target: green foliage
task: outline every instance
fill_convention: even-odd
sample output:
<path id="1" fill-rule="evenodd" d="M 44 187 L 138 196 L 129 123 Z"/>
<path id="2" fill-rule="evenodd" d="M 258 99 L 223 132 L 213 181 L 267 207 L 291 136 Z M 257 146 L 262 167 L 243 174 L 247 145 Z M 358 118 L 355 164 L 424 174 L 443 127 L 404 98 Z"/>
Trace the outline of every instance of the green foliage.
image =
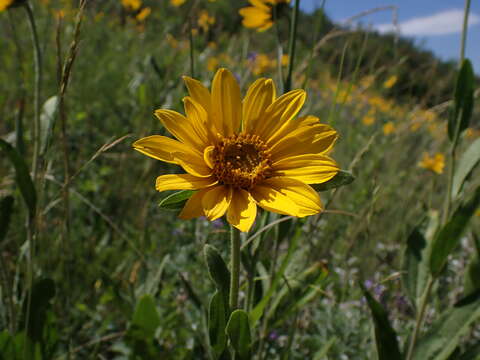
<path id="1" fill-rule="evenodd" d="M 480 138 L 470 144 L 467 150 L 462 154 L 457 166 L 453 180 L 452 188 L 452 192 L 451 194 L 453 198 L 457 197 L 462 189 L 464 183 L 468 178 L 480 161 Z"/>
<path id="2" fill-rule="evenodd" d="M 453 111 L 448 122 L 448 134 L 451 141 L 456 143 L 456 140 L 460 135 L 469 125 L 471 114 L 472 116 L 474 101 L 474 96 L 475 78 L 472 66 L 470 61 L 467 58 L 462 64 L 457 79 L 454 95 L 454 100 Z"/>
<path id="3" fill-rule="evenodd" d="M 243 310 L 234 310 L 231 314 L 226 327 L 226 332 L 236 353 L 238 354 L 240 359 L 247 360 L 251 358 L 250 352 L 251 348 L 251 338 L 249 321 L 249 317 L 247 313 Z"/>
<path id="4" fill-rule="evenodd" d="M 432 325 L 428 331 L 419 341 L 412 358 L 414 360 L 446 360 L 458 345 L 461 338 L 468 330 L 470 324 L 480 317 L 480 292 L 479 291 L 466 297 L 456 303 L 452 308 L 445 311 Z"/>
<path id="5" fill-rule="evenodd" d="M 377 351 L 379 360 L 399 360 L 403 359 L 399 347 L 395 330 L 391 327 L 387 312 L 378 301 L 376 301 L 373 297 L 362 284 L 362 290 L 366 299 L 372 315 L 375 326 L 375 338 Z"/>
<path id="6" fill-rule="evenodd" d="M 16 182 L 27 206 L 31 217 L 35 216 L 36 208 L 36 201 L 37 197 L 34 185 L 30 176 L 28 168 L 24 160 L 20 154 L 8 143 L 2 139 L 0 139 L 0 147 L 2 151 L 7 157 L 15 168 L 16 178 Z"/>
<path id="7" fill-rule="evenodd" d="M 445 264 L 448 256 L 456 247 L 461 238 L 470 219 L 480 203 L 480 187 L 478 187 L 471 199 L 459 207 L 452 216 L 448 223 L 439 231 L 434 241 L 430 261 L 430 268 L 431 272 L 434 276 L 438 276 Z"/>
<path id="8" fill-rule="evenodd" d="M 190 190 L 181 190 L 170 195 L 161 200 L 158 206 L 162 209 L 171 210 L 181 210 L 185 204 L 188 199 L 193 195 L 194 191 Z"/>

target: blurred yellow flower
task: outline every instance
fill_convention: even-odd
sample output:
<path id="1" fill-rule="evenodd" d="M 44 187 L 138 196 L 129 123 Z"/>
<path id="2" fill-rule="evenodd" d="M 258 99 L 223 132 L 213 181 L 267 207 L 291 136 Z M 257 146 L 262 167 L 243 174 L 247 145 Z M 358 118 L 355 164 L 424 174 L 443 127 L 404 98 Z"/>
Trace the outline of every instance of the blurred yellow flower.
<path id="1" fill-rule="evenodd" d="M 364 116 L 363 116 L 362 120 L 361 120 L 364 125 L 369 126 L 375 123 L 375 119 L 374 115 L 369 113 Z"/>
<path id="2" fill-rule="evenodd" d="M 204 32 L 207 32 L 210 26 L 214 24 L 215 24 L 215 17 L 209 15 L 208 11 L 204 10 L 202 10 L 199 15 L 198 22 L 197 20 L 198 25 L 202 28 Z"/>
<path id="3" fill-rule="evenodd" d="M 288 66 L 289 64 L 290 59 L 288 54 L 283 54 L 281 58 L 281 65 L 284 66 Z"/>
<path id="4" fill-rule="evenodd" d="M 370 75 L 363 77 L 360 81 L 360 87 L 365 88 L 366 88 L 370 87 L 373 83 L 375 79 L 376 78 L 372 75 Z"/>
<path id="5" fill-rule="evenodd" d="M 267 54 L 256 54 L 253 59 L 251 64 L 252 68 L 252 73 L 257 76 L 258 75 L 262 74 L 268 71 L 270 68 L 275 67 L 275 62 L 270 59 Z"/>
<path id="6" fill-rule="evenodd" d="M 155 135 L 137 140 L 133 145 L 134 149 L 155 159 L 180 165 L 186 173 L 162 175 L 155 180 L 157 191 L 176 190 L 195 190 L 179 215 L 183 220 L 204 216 L 211 221 L 226 215 L 227 222 L 244 232 L 251 228 L 255 220 L 258 206 L 268 211 L 299 217 L 313 215 L 322 211 L 322 204 L 319 195 L 310 185 L 326 182 L 335 176 L 339 169 L 335 161 L 328 156 L 337 138 L 336 131 L 312 115 L 295 119 L 306 99 L 306 92 L 299 89 L 291 91 L 277 98 L 274 84 L 271 79 L 259 78 L 248 89 L 242 102 L 240 88 L 233 74 L 224 68 L 216 71 L 210 91 L 197 80 L 185 76 L 184 80 L 190 95 L 183 99 L 186 116 L 171 110 L 159 109 L 154 114 L 177 140 L 165 136 Z"/>
<path id="7" fill-rule="evenodd" d="M 389 89 L 393 87 L 396 83 L 398 79 L 399 78 L 395 75 L 391 75 L 383 84 L 383 86 L 385 89 Z"/>
<path id="8" fill-rule="evenodd" d="M 389 135 L 395 131 L 395 126 L 391 120 L 383 125 L 383 131 L 384 135 Z"/>
<path id="9" fill-rule="evenodd" d="M 244 27 L 250 28 L 254 28 L 261 32 L 266 30 L 270 28 L 273 24 L 273 7 L 282 4 L 286 4 L 290 2 L 290 0 L 248 0 L 252 6 L 247 7 L 239 9 L 239 13 L 243 18 L 242 23 Z"/>
<path id="10" fill-rule="evenodd" d="M 432 158 L 426 151 L 423 155 L 422 159 L 418 164 L 418 166 L 425 169 L 430 170 L 438 174 L 442 174 L 445 164 L 445 158 L 443 154 L 441 153 L 436 153 Z"/>
<path id="11" fill-rule="evenodd" d="M 218 47 L 217 43 L 213 41 L 209 41 L 207 45 L 208 48 L 213 49 L 217 49 Z"/>
<path id="12" fill-rule="evenodd" d="M 136 16 L 137 21 L 142 22 L 151 14 L 151 9 L 150 7 L 146 7 L 142 9 Z"/>
<path id="13" fill-rule="evenodd" d="M 176 7 L 178 7 L 182 5 L 187 1 L 185 0 L 170 0 L 170 4 Z"/>
<path id="14" fill-rule="evenodd" d="M 122 6 L 126 9 L 132 11 L 136 11 L 140 9 L 142 5 L 142 1 L 140 0 L 121 0 Z"/>
<path id="15" fill-rule="evenodd" d="M 20 1 L 16 0 L 0 0 L 0 11 L 3 11 L 7 9 L 17 4 L 15 3 L 20 3 Z"/>

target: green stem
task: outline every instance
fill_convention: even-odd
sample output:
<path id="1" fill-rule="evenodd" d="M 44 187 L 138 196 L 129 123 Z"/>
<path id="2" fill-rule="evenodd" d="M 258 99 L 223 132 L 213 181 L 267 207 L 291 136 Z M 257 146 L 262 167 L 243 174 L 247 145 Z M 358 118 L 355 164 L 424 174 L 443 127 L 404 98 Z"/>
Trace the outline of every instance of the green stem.
<path id="1" fill-rule="evenodd" d="M 295 54 L 296 36 L 297 30 L 298 16 L 299 10 L 300 0 L 295 0 L 293 11 L 293 19 L 290 30 L 289 45 L 289 61 L 288 74 L 285 82 L 284 91 L 285 93 L 291 90 L 292 80 L 292 76 L 294 64 Z"/>
<path id="2" fill-rule="evenodd" d="M 193 29 L 192 20 L 190 17 L 189 33 L 189 37 L 190 57 L 190 67 L 191 77 L 193 78 L 195 77 L 195 73 L 194 54 L 194 46 Z"/>
<path id="3" fill-rule="evenodd" d="M 462 64 L 465 57 L 466 40 L 467 36 L 468 21 L 470 6 L 471 0 L 465 0 L 464 17 L 463 22 L 463 26 L 461 42 L 460 58 L 459 67 Z"/>
<path id="4" fill-rule="evenodd" d="M 230 305 L 230 310 L 232 311 L 238 308 L 239 279 L 240 271 L 240 232 L 232 226 L 230 231 L 231 237 L 231 263 L 230 294 L 229 303 Z"/>
<path id="5" fill-rule="evenodd" d="M 34 49 L 35 71 L 34 107 L 33 139 L 34 143 L 34 148 L 32 166 L 34 184 L 36 182 L 39 162 L 40 140 L 41 125 L 40 124 L 40 96 L 42 77 L 42 62 L 40 46 L 38 35 L 31 3 L 27 2 L 24 7 L 26 11 L 28 20 L 29 21 Z"/>
<path id="6" fill-rule="evenodd" d="M 405 360 L 411 360 L 413 353 L 414 348 L 421 328 L 423 324 L 425 318 L 426 308 L 433 284 L 435 280 L 432 276 L 430 276 L 425 290 L 420 300 L 419 309 L 417 315 L 414 329 L 413 333 Z"/>

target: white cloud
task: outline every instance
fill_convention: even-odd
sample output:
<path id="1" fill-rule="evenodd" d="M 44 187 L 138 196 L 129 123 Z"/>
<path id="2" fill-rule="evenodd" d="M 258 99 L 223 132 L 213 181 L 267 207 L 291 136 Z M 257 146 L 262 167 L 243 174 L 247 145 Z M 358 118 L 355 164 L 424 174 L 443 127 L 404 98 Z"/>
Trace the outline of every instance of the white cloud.
<path id="1" fill-rule="evenodd" d="M 463 10 L 457 9 L 451 9 L 434 14 L 429 16 L 413 18 L 398 24 L 401 34 L 408 36 L 430 36 L 443 35 L 461 32 L 463 24 Z M 375 26 L 376 30 L 382 33 L 396 31 L 394 25 L 390 23 L 391 24 L 382 24 Z M 469 26 L 475 25 L 480 23 L 480 16 L 470 12 L 469 19 Z"/>

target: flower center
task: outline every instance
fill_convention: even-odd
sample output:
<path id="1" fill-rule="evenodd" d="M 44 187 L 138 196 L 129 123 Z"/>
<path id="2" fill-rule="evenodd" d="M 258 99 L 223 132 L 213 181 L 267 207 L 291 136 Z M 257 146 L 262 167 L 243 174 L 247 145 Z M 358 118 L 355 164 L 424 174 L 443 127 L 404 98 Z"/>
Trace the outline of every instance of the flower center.
<path id="1" fill-rule="evenodd" d="M 271 157 L 267 147 L 263 141 L 256 135 L 242 134 L 238 134 L 222 139 L 215 147 L 213 154 L 213 172 L 217 179 L 220 183 L 248 190 L 254 187 L 254 185 L 262 181 L 270 175 L 271 167 Z"/>

